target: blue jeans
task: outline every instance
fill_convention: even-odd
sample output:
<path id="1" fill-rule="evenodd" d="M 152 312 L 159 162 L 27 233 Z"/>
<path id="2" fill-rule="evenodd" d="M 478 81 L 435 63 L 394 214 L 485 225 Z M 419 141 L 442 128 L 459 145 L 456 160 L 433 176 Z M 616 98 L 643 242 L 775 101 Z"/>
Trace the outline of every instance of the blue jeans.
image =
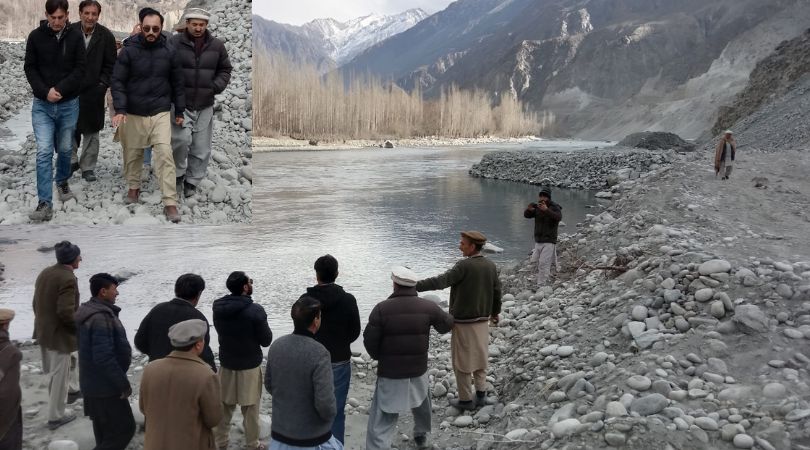
<path id="1" fill-rule="evenodd" d="M 343 444 L 345 431 L 345 409 L 351 378 L 351 364 L 349 360 L 345 362 L 335 363 L 332 364 L 334 386 L 334 390 L 336 401 L 336 405 L 337 413 L 333 422 L 332 431 L 333 436 Z"/>
<path id="2" fill-rule="evenodd" d="M 37 178 L 37 188 L 39 201 L 52 204 L 53 184 L 53 153 L 57 152 L 56 171 L 56 181 L 57 185 L 67 182 L 71 175 L 71 159 L 74 135 L 79 112 L 79 97 L 60 103 L 52 103 L 35 97 L 32 106 L 32 122 L 37 148 L 36 166 Z"/>
<path id="3" fill-rule="evenodd" d="M 144 148 L 144 157 L 143 162 L 144 160 L 144 166 L 149 165 L 151 165 L 152 155 L 152 148 L 151 146 Z"/>

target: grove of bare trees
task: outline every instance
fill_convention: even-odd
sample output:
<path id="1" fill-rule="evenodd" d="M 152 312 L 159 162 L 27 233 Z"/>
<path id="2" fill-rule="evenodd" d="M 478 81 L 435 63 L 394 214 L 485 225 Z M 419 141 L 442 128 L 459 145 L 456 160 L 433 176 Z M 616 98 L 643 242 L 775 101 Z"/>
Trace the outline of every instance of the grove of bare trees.
<path id="1" fill-rule="evenodd" d="M 503 95 L 498 105 L 493 107 L 489 94 L 481 90 L 467 91 L 453 86 L 434 99 L 424 99 L 421 91 L 406 92 L 393 83 L 366 76 L 359 76 L 345 81 L 337 71 L 321 76 L 316 68 L 292 63 L 284 56 L 255 49 L 253 55 L 253 136 L 289 136 L 294 138 L 369 139 L 388 137 L 402 138 L 428 136 L 457 137 L 475 137 L 489 135 L 509 137 L 541 134 L 554 125 L 554 115 L 527 112 L 521 102 L 508 95 Z"/>

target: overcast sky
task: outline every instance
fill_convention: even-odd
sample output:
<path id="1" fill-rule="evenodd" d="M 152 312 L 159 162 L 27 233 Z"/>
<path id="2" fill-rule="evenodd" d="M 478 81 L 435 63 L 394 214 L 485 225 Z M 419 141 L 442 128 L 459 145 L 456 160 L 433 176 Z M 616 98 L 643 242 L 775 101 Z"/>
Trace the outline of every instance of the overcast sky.
<path id="1" fill-rule="evenodd" d="M 402 12 L 414 8 L 421 8 L 430 14 L 440 11 L 454 0 L 301 0 L 252 0 L 253 13 L 267 19 L 286 24 L 299 25 L 317 18 L 332 18 L 340 21 L 344 21 L 374 13 L 390 15 Z"/>

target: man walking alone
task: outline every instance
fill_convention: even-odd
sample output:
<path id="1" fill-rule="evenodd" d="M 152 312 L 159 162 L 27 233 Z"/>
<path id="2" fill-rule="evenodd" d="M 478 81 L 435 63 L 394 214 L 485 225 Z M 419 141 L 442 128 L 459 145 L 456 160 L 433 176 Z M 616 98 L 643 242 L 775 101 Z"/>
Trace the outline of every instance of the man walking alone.
<path id="1" fill-rule="evenodd" d="M 230 80 L 232 68 L 226 48 L 221 40 L 211 35 L 208 26 L 210 15 L 206 10 L 199 8 L 188 8 L 184 14 L 186 28 L 171 37 L 171 44 L 176 51 L 183 68 L 185 83 L 185 110 L 181 112 L 184 118 L 183 123 L 172 126 L 172 146 L 176 172 L 177 192 L 183 192 L 184 197 L 190 197 L 195 193 L 197 185 L 205 178 L 211 155 L 214 96 L 224 91 Z"/>
<path id="2" fill-rule="evenodd" d="M 49 221 L 53 214 L 53 153 L 57 154 L 55 179 L 60 201 L 65 202 L 75 198 L 67 183 L 71 175 L 70 161 L 79 109 L 78 97 L 85 68 L 85 51 L 81 36 L 76 30 L 68 26 L 68 0 L 47 0 L 45 4 L 46 18 L 41 25 L 29 34 L 26 45 L 24 70 L 34 96 L 32 107 L 32 124 L 37 146 L 36 169 L 38 203 L 36 209 L 28 215 L 31 221 Z"/>
<path id="3" fill-rule="evenodd" d="M 162 33 L 164 17 L 152 8 L 144 8 L 139 13 L 141 33 L 129 39 L 120 53 L 113 72 L 112 91 L 115 114 L 112 121 L 114 127 L 123 126 L 119 132 L 124 154 L 124 175 L 128 189 L 125 204 L 139 203 L 144 148 L 151 146 L 164 206 L 164 213 L 167 219 L 175 223 L 181 220 L 177 207 L 175 175 L 175 166 L 171 151 L 171 124 L 182 125 L 185 106 L 182 68 Z M 174 120 L 170 117 L 174 107 Z"/>

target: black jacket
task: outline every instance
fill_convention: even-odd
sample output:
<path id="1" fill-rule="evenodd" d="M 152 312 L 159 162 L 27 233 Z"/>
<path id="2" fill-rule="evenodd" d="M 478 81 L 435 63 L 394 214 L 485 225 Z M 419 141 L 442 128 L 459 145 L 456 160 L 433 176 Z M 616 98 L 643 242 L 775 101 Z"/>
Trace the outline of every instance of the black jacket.
<path id="1" fill-rule="evenodd" d="M 431 325 L 440 335 L 449 332 L 454 324 L 453 316 L 443 310 L 435 303 L 418 297 L 415 287 L 396 286 L 392 295 L 386 300 L 377 304 L 373 309 L 369 317 L 369 321 L 363 333 L 365 347 L 371 357 L 378 360 L 377 376 L 396 379 L 417 377 L 423 375 L 427 370 L 428 351 Z"/>
<path id="2" fill-rule="evenodd" d="M 185 96 L 183 84 L 183 71 L 173 49 L 168 46 L 165 36 L 161 35 L 156 42 L 149 44 L 142 35 L 136 35 L 127 41 L 128 45 L 122 48 L 114 67 L 111 85 L 115 114 L 132 114 L 142 116 L 152 116 L 162 112 L 170 111 L 173 104 L 176 117 L 182 117 L 185 106 Z"/>
<path id="3" fill-rule="evenodd" d="M 131 348 L 126 336 L 126 332 L 118 317 L 120 307 L 94 298 L 92 298 L 79 307 L 75 314 L 78 333 L 80 388 L 85 397 L 117 397 L 130 389 L 127 371 L 131 362 Z"/>
<path id="4" fill-rule="evenodd" d="M 79 116 L 76 131 L 80 133 L 92 133 L 100 130 L 104 127 L 105 113 L 105 100 L 106 92 L 110 84 L 116 57 L 115 37 L 110 30 L 100 24 L 96 24 L 88 46 L 86 48 L 86 64 L 84 77 L 81 86 Z M 79 35 L 83 36 L 82 23 L 78 22 L 71 25 Z"/>
<path id="5" fill-rule="evenodd" d="M 34 29 L 27 38 L 24 66 L 24 71 L 35 97 L 46 101 L 49 90 L 53 87 L 63 96 L 61 102 L 71 100 L 79 94 L 85 70 L 86 61 L 84 44 L 82 36 L 67 23 L 60 38 L 48 25 L 46 21 L 42 20 L 38 28 Z"/>
<path id="6" fill-rule="evenodd" d="M 197 111 L 214 105 L 214 96 L 224 91 L 230 80 L 232 68 L 224 43 L 219 39 L 212 36 L 209 31 L 205 31 L 204 42 L 200 56 L 196 55 L 194 42 L 190 36 L 185 32 L 173 35 L 171 39 L 171 45 L 176 51 L 184 72 L 186 109 Z"/>
<path id="7" fill-rule="evenodd" d="M 134 339 L 135 347 L 143 353 L 149 356 L 149 360 L 152 361 L 166 357 L 173 350 L 168 337 L 168 329 L 175 324 L 190 319 L 199 319 L 208 322 L 205 316 L 189 302 L 182 299 L 176 298 L 168 302 L 159 303 L 144 317 L 137 331 Z M 209 345 L 211 333 L 207 333 L 204 340 L 205 346 L 200 358 L 211 366 L 216 373 L 216 366 L 213 353 Z"/>
<path id="8" fill-rule="evenodd" d="M 237 296 L 229 295 L 214 301 L 212 309 L 214 326 L 218 333 L 220 365 L 231 370 L 243 370 L 255 368 L 261 365 L 263 354 L 261 347 L 266 347 L 270 345 L 272 340 L 272 333 L 268 325 L 266 312 L 262 306 L 256 303 L 248 296 Z"/>
<path id="9" fill-rule="evenodd" d="M 535 243 L 551 243 L 556 244 L 558 236 L 558 225 L 562 218 L 561 206 L 550 200 L 548 210 L 544 212 L 535 207 L 534 209 L 528 208 L 524 211 L 524 218 L 535 218 L 534 235 Z"/>
<path id="10" fill-rule="evenodd" d="M 320 328 L 314 338 L 329 350 L 332 362 L 340 362 L 349 360 L 351 356 L 350 344 L 359 337 L 361 329 L 359 313 L 355 297 L 347 292 L 339 285 L 330 282 L 330 284 L 318 285 L 308 288 L 306 294 L 319 300 L 322 305 L 322 319 Z"/>

